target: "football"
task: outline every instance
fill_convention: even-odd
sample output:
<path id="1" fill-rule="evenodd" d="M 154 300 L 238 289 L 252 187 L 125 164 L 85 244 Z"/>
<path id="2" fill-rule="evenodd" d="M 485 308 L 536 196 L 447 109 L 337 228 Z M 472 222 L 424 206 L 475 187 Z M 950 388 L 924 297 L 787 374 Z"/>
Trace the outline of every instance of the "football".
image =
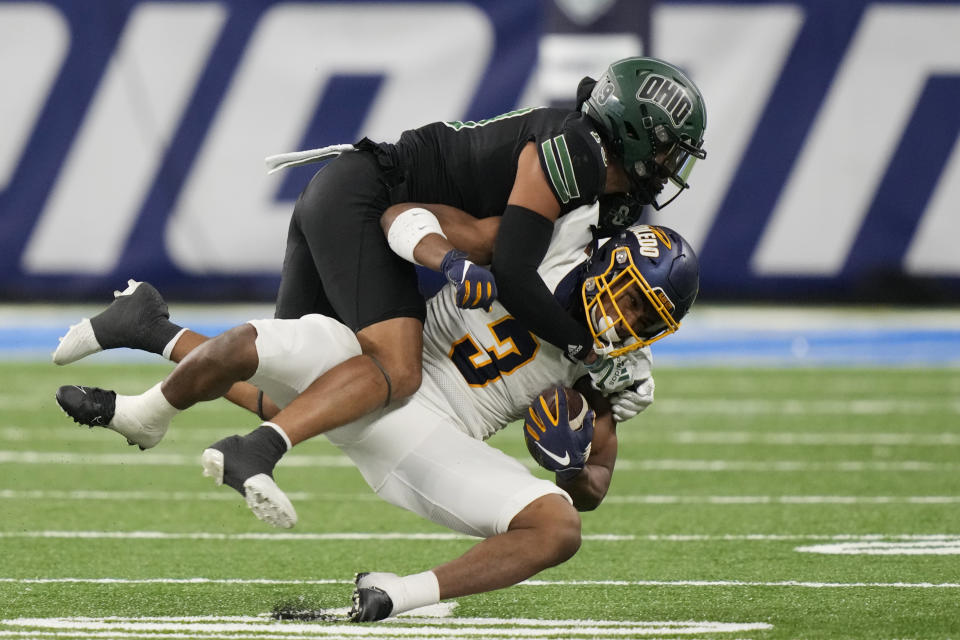
<path id="1" fill-rule="evenodd" d="M 561 387 L 566 394 L 567 402 L 568 418 L 571 430 L 578 431 L 581 429 L 588 410 L 588 405 L 584 396 L 574 389 L 567 387 Z M 554 387 L 541 393 L 544 397 L 551 412 L 556 413 Z"/>
<path id="2" fill-rule="evenodd" d="M 555 416 L 557 412 L 557 390 L 564 392 L 567 400 L 567 415 L 569 426 L 572 431 L 577 431 L 581 430 L 589 409 L 588 403 L 583 395 L 572 388 L 556 385 L 542 391 L 531 403 L 532 407 L 540 406 L 541 400 L 545 403 L 548 409 Z M 524 439 L 529 453 L 541 466 L 545 466 L 541 459 L 541 454 L 536 444 L 540 439 L 540 434 L 536 428 L 524 423 Z M 586 452 L 589 457 L 589 445 Z"/>

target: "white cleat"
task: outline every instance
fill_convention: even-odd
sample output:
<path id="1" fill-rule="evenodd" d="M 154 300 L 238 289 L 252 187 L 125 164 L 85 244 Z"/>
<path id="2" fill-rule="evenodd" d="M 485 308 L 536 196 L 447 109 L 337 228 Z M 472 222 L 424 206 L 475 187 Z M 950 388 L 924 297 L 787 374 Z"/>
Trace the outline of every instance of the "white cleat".
<path id="1" fill-rule="evenodd" d="M 257 518 L 275 527 L 287 529 L 293 528 L 297 521 L 297 514 L 292 504 L 286 495 L 269 475 L 263 474 L 258 474 L 244 481 L 245 497 L 246 503 Z"/>
<path id="2" fill-rule="evenodd" d="M 222 452 L 217 450 L 208 448 L 204 450 L 201 457 L 202 475 L 213 479 L 217 486 L 222 486 L 223 482 L 224 468 L 224 456 Z"/>
<path id="3" fill-rule="evenodd" d="M 95 336 L 89 318 L 83 318 L 79 323 L 72 325 L 64 336 L 60 337 L 58 346 L 52 355 L 53 362 L 58 365 L 66 365 L 103 350 Z"/>
<path id="4" fill-rule="evenodd" d="M 85 318 L 70 327 L 65 335 L 59 339 L 58 347 L 51 356 L 56 365 L 66 365 L 103 350 L 123 347 L 161 353 L 167 342 L 178 329 L 168 321 L 169 313 L 166 303 L 154 287 L 148 283 L 130 279 L 124 291 L 114 291 L 114 300 L 102 311 L 91 318 Z"/>
<path id="5" fill-rule="evenodd" d="M 97 340 L 89 318 L 83 318 L 79 323 L 70 326 L 67 333 L 59 339 L 58 347 L 52 355 L 53 362 L 58 365 L 66 365 L 103 350 L 103 348 Z M 113 294 L 115 299 L 124 296 L 131 295 L 141 283 L 129 278 L 127 288 L 122 291 L 115 290 Z"/>
<path id="6" fill-rule="evenodd" d="M 260 473 L 247 478 L 242 485 L 244 498 L 248 506 L 256 517 L 266 523 L 278 528 L 291 529 L 297 522 L 297 514 L 290 500 L 269 475 Z M 224 453 L 217 449 L 209 448 L 204 450 L 200 460 L 204 477 L 211 477 L 218 486 L 224 484 L 225 460 Z"/>

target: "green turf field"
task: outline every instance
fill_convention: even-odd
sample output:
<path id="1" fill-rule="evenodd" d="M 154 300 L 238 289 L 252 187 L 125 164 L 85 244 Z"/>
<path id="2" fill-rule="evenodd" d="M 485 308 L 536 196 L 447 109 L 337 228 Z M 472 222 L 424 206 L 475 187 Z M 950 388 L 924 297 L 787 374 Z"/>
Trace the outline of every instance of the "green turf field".
<path id="1" fill-rule="evenodd" d="M 960 638 L 960 370 L 740 369 L 658 369 L 656 405 L 620 429 L 620 457 L 609 497 L 597 511 L 583 515 L 585 540 L 574 559 L 508 590 L 465 598 L 417 617 L 373 625 L 273 622 L 264 616 L 276 603 L 293 600 L 314 608 L 346 607 L 354 571 L 419 572 L 466 550 L 472 542 L 377 500 L 353 468 L 326 441 L 308 442 L 286 457 L 275 475 L 296 503 L 301 522 L 291 532 L 279 532 L 254 519 L 237 495 L 202 478 L 197 458 L 204 446 L 225 435 L 250 430 L 257 421 L 223 402 L 209 403 L 177 418 L 165 441 L 149 452 L 137 451 L 112 432 L 77 427 L 56 408 L 52 394 L 61 383 L 100 385 L 131 393 L 143 390 L 166 372 L 168 366 L 0 364 L 0 638 L 541 638 L 887 638 Z M 513 425 L 490 442 L 527 461 L 519 426 Z"/>

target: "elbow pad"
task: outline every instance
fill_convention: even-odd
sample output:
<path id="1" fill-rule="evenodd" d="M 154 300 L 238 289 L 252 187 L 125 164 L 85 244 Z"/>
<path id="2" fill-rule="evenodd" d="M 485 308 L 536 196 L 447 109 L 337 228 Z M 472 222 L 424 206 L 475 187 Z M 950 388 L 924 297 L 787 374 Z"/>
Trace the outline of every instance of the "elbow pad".
<path id="1" fill-rule="evenodd" d="M 499 299 L 506 309 L 529 330 L 574 358 L 583 359 L 592 349 L 593 340 L 588 331 L 563 308 L 543 281 L 537 271 L 549 247 L 554 227 L 552 222 L 534 211 L 515 205 L 508 205 L 504 213 L 495 243 L 491 268 L 497 283 Z"/>

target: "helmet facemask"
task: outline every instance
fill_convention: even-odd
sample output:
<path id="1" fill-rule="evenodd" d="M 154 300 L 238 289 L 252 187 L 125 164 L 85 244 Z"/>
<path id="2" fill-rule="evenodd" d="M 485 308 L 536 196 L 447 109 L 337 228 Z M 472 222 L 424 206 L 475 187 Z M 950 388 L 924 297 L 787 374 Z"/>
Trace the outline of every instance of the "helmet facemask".
<path id="1" fill-rule="evenodd" d="M 661 287 L 651 287 L 634 262 L 630 249 L 626 246 L 619 246 L 612 251 L 607 269 L 600 275 L 586 278 L 582 286 L 582 295 L 587 324 L 594 339 L 595 351 L 614 357 L 652 343 L 676 331 L 680 323 L 673 318 L 674 306 Z M 628 320 L 627 315 L 633 315 L 635 319 L 632 327 Z"/>
<path id="2" fill-rule="evenodd" d="M 668 205 L 690 186 L 687 182 L 696 160 L 706 158 L 705 151 L 687 139 L 682 139 L 664 125 L 654 125 L 649 133 L 649 148 L 653 148 L 653 158 L 635 161 L 630 165 L 624 164 L 631 186 L 631 191 L 635 193 L 638 200 L 644 200 L 656 210 L 660 210 Z M 668 184 L 670 189 L 662 198 L 661 194 Z"/>

